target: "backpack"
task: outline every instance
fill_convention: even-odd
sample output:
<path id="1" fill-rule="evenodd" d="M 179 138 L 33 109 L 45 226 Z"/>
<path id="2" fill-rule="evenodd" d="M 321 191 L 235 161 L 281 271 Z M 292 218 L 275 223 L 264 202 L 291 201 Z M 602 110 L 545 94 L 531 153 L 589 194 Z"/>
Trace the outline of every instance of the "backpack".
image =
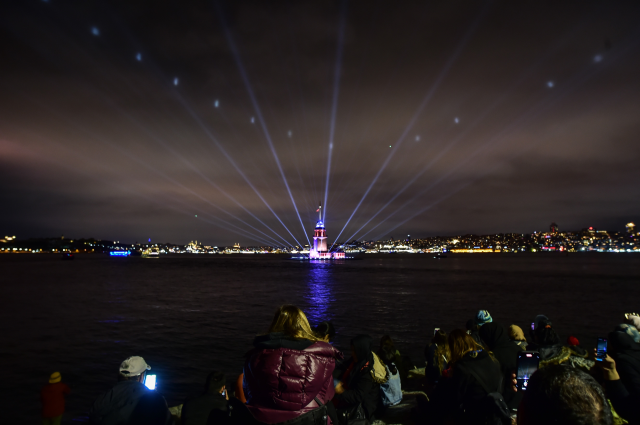
<path id="1" fill-rule="evenodd" d="M 487 394 L 482 399 L 470 406 L 461 406 L 467 423 L 472 423 L 478 425 L 511 425 L 511 419 L 510 411 L 501 393 L 497 391 L 491 391 L 477 373 L 471 369 L 461 368 L 472 375 L 481 386 Z"/>
<path id="2" fill-rule="evenodd" d="M 392 374 L 388 366 L 385 365 L 388 377 L 387 381 L 380 386 L 381 392 L 380 391 L 382 404 L 384 407 L 393 406 L 399 404 L 402 400 L 401 380 L 399 372 L 396 367 L 396 373 Z"/>

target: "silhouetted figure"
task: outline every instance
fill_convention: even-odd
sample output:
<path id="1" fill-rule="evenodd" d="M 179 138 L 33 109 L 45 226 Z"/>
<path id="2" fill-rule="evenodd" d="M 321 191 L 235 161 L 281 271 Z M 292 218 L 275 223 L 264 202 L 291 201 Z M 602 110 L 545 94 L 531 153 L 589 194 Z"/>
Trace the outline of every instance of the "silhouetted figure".
<path id="1" fill-rule="evenodd" d="M 65 395 L 70 394 L 70 388 L 61 381 L 61 374 L 58 372 L 54 372 L 49 379 L 49 383 L 45 385 L 41 391 L 42 411 L 43 425 L 60 425 L 65 408 Z"/>

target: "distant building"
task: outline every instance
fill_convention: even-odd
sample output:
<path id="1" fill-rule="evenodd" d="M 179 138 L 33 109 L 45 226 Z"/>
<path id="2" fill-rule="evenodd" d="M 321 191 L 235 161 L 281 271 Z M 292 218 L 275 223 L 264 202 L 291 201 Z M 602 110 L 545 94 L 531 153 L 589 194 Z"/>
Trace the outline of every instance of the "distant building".
<path id="1" fill-rule="evenodd" d="M 626 227 L 627 233 L 632 236 L 635 235 L 635 224 L 632 222 L 628 223 L 627 222 Z"/>
<path id="2" fill-rule="evenodd" d="M 550 228 L 550 232 L 553 233 L 558 233 L 558 231 L 559 229 L 557 224 L 555 223 L 551 223 Z"/>

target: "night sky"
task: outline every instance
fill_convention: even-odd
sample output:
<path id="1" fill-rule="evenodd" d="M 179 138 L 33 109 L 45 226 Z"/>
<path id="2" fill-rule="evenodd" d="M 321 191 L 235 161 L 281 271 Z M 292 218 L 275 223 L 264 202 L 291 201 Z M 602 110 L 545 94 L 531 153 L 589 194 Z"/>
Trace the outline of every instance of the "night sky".
<path id="1" fill-rule="evenodd" d="M 25 1 L 1 2 L 0 20 L 0 234 L 26 237 L 59 236 L 183 243 L 196 239 L 207 244 L 278 245 L 307 244 L 317 219 L 317 203 L 322 200 L 329 241 L 349 239 L 539 231 L 556 221 L 562 230 L 597 229 L 624 230 L 624 224 L 640 217 L 640 2 L 634 1 L 263 1 Z"/>

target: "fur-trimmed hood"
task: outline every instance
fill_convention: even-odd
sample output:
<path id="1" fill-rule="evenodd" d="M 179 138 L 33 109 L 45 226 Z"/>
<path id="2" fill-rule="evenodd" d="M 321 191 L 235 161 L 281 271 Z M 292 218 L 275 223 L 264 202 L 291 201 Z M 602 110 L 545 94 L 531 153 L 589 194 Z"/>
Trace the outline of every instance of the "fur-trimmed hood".
<path id="1" fill-rule="evenodd" d="M 569 347 L 560 345 L 557 345 L 543 347 L 539 347 L 538 350 L 541 356 L 541 360 L 539 366 L 541 368 L 551 365 L 557 365 L 567 363 L 574 367 L 580 368 L 587 371 L 591 369 L 596 362 L 587 359 L 587 352 L 578 352 Z"/>
<path id="2" fill-rule="evenodd" d="M 374 360 L 373 366 L 371 369 L 371 374 L 373 378 L 374 382 L 379 383 L 377 384 L 382 384 L 387 382 L 389 378 L 387 375 L 387 370 L 385 365 L 381 359 L 380 359 L 376 353 L 372 352 Z"/>

